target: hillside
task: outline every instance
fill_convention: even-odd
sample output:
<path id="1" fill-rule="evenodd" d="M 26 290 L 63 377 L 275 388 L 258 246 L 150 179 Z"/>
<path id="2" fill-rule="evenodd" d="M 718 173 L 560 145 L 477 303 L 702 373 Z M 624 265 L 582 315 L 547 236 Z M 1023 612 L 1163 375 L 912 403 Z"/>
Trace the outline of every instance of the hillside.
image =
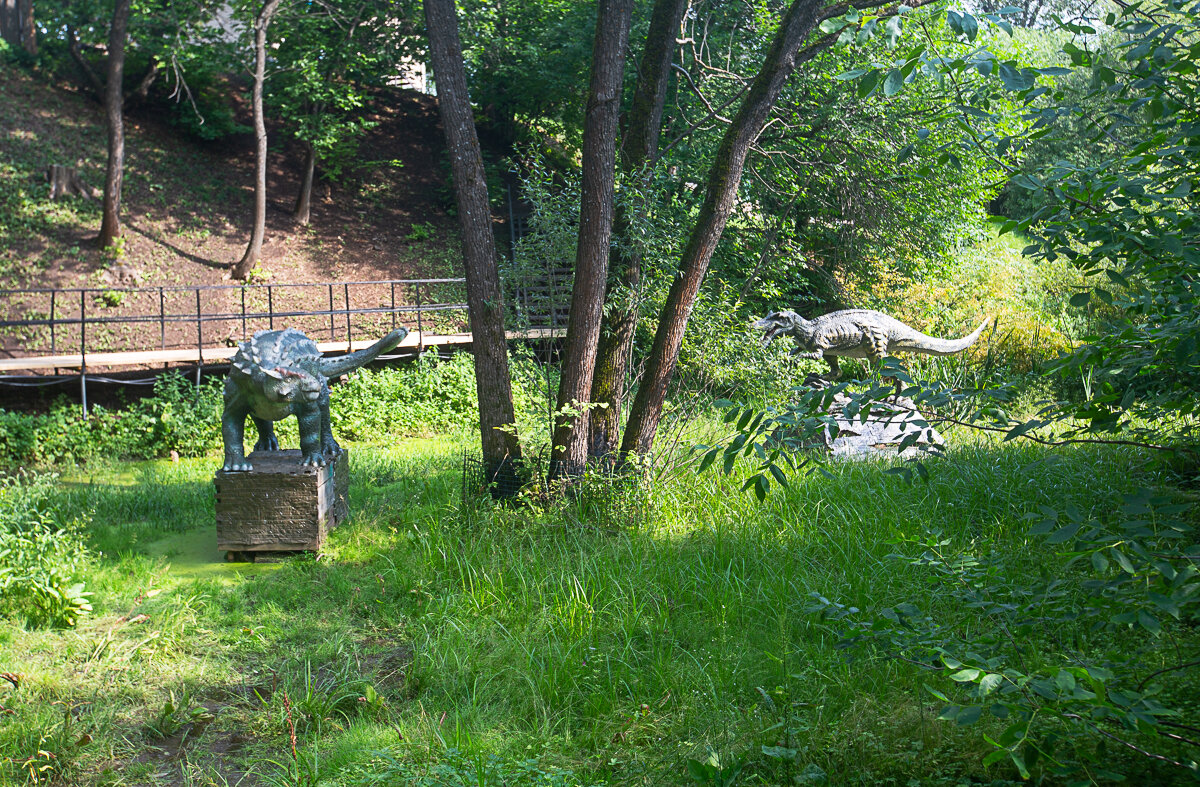
<path id="1" fill-rule="evenodd" d="M 103 186 L 106 138 L 101 107 L 83 95 L 58 87 L 50 87 L 10 65 L 0 67 L 0 287 L 71 287 L 118 283 L 104 269 L 121 264 L 121 284 L 129 284 L 132 274 L 142 286 L 227 283 L 227 267 L 241 256 L 249 237 L 252 206 L 253 147 L 249 134 L 209 145 L 184 136 L 151 109 L 132 111 L 127 118 L 127 162 L 122 216 L 126 237 L 123 258 L 116 260 L 101 255 L 94 242 L 100 219 L 99 201 L 75 197 L 49 201 L 46 169 L 54 163 L 77 167 L 87 185 Z M 271 133 L 268 181 L 268 214 L 262 266 L 270 282 L 307 282 L 457 275 L 458 243 L 454 218 L 446 212 L 442 141 L 434 99 L 418 93 L 398 90 L 378 95 L 371 119 L 378 122 L 360 150 L 361 168 L 343 186 L 317 180 L 311 226 L 300 229 L 289 217 L 298 185 L 300 155 L 281 133 Z"/>

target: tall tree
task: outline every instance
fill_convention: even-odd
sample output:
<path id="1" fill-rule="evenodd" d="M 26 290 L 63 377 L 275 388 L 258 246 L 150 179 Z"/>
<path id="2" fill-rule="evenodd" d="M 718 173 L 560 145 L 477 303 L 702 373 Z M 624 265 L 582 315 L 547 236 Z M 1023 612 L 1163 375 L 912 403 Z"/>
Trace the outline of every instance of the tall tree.
<path id="1" fill-rule="evenodd" d="M 120 221 L 119 216 L 124 165 L 123 80 L 127 30 L 131 4 L 131 0 L 115 0 L 109 38 L 107 80 L 105 88 L 105 112 L 108 135 L 108 156 L 103 201 L 102 223 L 99 236 L 99 243 L 102 249 L 112 245 L 120 235 Z"/>
<path id="2" fill-rule="evenodd" d="M 33 0 L 0 0 L 0 36 L 12 46 L 21 48 L 29 55 L 37 55 L 37 32 L 34 23 Z"/>
<path id="3" fill-rule="evenodd" d="M 633 0 L 600 0 L 594 38 L 592 69 L 586 112 L 582 161 L 581 203 L 574 280 L 552 441 L 551 480 L 580 472 L 586 460 L 588 417 L 577 408 L 590 399 L 602 316 L 613 220 L 616 144 L 627 41 L 632 17 Z"/>
<path id="4" fill-rule="evenodd" d="M 633 403 L 621 446 L 621 454 L 647 454 L 652 449 L 669 383 L 676 367 L 685 329 L 707 269 L 734 204 L 747 155 L 765 123 L 787 79 L 798 65 L 818 50 L 810 49 L 801 54 L 799 47 L 822 19 L 823 3 L 819 0 L 794 0 L 780 24 L 762 66 L 724 136 L 709 174 L 705 197 L 658 320 L 658 325 L 644 375 Z"/>
<path id="5" fill-rule="evenodd" d="M 590 400 L 599 406 L 590 412 L 589 456 L 608 459 L 615 454 L 620 440 L 620 422 L 638 314 L 637 293 L 641 278 L 641 256 L 631 244 L 612 244 L 610 254 L 610 274 Z M 638 70 L 638 78 L 621 145 L 623 170 L 630 179 L 636 178 L 655 160 L 676 39 L 689 0 L 656 0 Z M 623 207 L 618 207 L 613 231 L 619 238 L 629 230 L 630 221 Z"/>
<path id="6" fill-rule="evenodd" d="M 263 104 L 263 90 L 266 73 L 266 40 L 268 27 L 282 0 L 265 0 L 256 16 L 254 27 L 255 66 L 252 101 L 256 142 L 256 170 L 254 216 L 251 240 L 243 257 L 232 267 L 231 278 L 245 280 L 258 262 L 260 257 L 265 230 L 267 141 Z"/>
<path id="7" fill-rule="evenodd" d="M 431 61 L 438 88 L 438 101 L 451 161 L 456 202 L 462 238 L 476 382 L 479 403 L 482 454 L 488 479 L 502 480 L 513 473 L 520 458 L 520 446 L 512 427 L 515 422 L 504 322 L 504 301 L 500 284 L 484 169 L 467 87 L 454 0 L 425 0 L 424 7 Z M 505 490 L 506 484 L 496 484 L 495 490 Z"/>

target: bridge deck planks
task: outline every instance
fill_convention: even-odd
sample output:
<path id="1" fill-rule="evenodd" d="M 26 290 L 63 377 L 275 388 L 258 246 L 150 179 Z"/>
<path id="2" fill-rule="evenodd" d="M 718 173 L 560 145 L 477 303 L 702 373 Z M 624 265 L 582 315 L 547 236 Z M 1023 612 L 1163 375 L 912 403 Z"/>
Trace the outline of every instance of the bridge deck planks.
<path id="1" fill-rule="evenodd" d="M 218 347 L 144 351 L 98 352 L 85 355 L 88 369 L 113 367 L 197 362 L 216 363 L 227 361 L 237 352 L 237 347 Z M 43 370 L 61 368 L 83 368 L 85 357 L 78 354 L 65 355 L 0 358 L 0 372 Z M 448 347 L 468 345 L 473 341 L 470 333 L 439 335 L 411 331 L 397 349 L 424 347 Z M 521 339 L 546 340 L 565 336 L 565 328 L 532 328 L 523 330 L 507 331 L 508 340 Z M 345 341 L 317 342 L 323 353 L 338 353 L 363 349 L 373 344 L 375 340 L 356 340 L 350 343 Z"/>

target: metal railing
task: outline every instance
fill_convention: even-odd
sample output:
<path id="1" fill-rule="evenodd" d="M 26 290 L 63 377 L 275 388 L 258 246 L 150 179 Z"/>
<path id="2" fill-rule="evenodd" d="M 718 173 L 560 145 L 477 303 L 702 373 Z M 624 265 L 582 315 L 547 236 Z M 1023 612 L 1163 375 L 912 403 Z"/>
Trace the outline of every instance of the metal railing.
<path id="1" fill-rule="evenodd" d="M 206 343 L 204 326 L 209 323 L 232 323 L 239 328 L 243 340 L 257 327 L 274 329 L 278 320 L 299 318 L 312 335 L 314 318 L 322 320 L 317 338 L 323 338 L 326 318 L 328 341 L 337 341 L 341 327 L 348 347 L 353 340 L 353 317 L 364 315 L 389 315 L 392 328 L 396 328 L 401 315 L 415 315 L 417 332 L 423 333 L 428 314 L 452 311 L 467 312 L 465 302 L 426 302 L 430 286 L 463 285 L 465 278 L 448 278 L 320 283 L 289 283 L 250 285 L 218 285 L 75 288 L 21 288 L 0 290 L 0 302 L 11 316 L 13 302 L 19 299 L 48 301 L 48 316 L 0 319 L 0 328 L 49 329 L 49 355 L 76 347 L 85 364 L 89 349 L 89 326 L 158 325 L 156 348 L 194 347 L 202 354 Z M 323 308 L 279 308 L 278 292 L 305 292 L 311 303 L 313 290 L 323 295 Z M 194 324 L 196 341 L 181 342 L 176 335 L 168 346 L 168 324 Z M 368 288 L 377 303 L 381 292 L 387 293 L 387 302 L 378 306 L 354 305 L 351 292 Z M 134 347 L 105 347 L 105 351 L 148 349 L 144 334 Z M 190 304 L 186 311 L 168 308 L 168 300 L 180 301 L 180 294 Z M 113 314 L 131 295 L 139 303 L 125 313 Z M 410 302 L 397 301 L 397 288 L 415 296 Z M 256 305 L 265 294 L 265 308 Z"/>

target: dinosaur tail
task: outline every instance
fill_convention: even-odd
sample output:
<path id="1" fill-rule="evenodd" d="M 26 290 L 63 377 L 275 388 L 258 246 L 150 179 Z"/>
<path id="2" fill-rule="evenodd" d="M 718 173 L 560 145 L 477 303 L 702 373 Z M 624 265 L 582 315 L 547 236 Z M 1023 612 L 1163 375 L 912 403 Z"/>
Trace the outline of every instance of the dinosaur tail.
<path id="1" fill-rule="evenodd" d="M 987 317 L 970 335 L 957 339 L 945 339 L 932 337 L 916 332 L 916 337 L 908 342 L 909 348 L 914 351 L 938 356 L 955 354 L 968 348 L 976 342 L 991 318 Z"/>
<path id="2" fill-rule="evenodd" d="M 367 348 L 338 357 L 320 360 L 321 373 L 327 377 L 339 376 L 370 362 L 380 355 L 396 347 L 407 336 L 408 332 L 406 328 L 398 328 Z"/>

